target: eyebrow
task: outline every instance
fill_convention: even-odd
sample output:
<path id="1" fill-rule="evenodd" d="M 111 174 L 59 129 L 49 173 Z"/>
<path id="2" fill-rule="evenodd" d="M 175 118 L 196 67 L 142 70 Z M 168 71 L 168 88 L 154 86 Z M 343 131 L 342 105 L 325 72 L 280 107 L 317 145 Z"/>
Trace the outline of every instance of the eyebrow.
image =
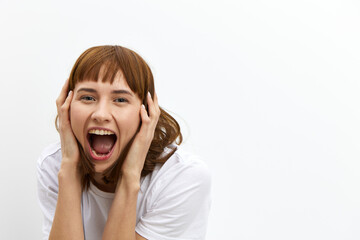
<path id="1" fill-rule="evenodd" d="M 132 96 L 134 95 L 130 92 L 126 90 L 121 89 L 119 90 L 113 90 L 112 93 L 115 94 L 127 94 L 131 96 Z"/>
<path id="2" fill-rule="evenodd" d="M 81 91 L 94 93 L 97 91 L 95 89 L 89 88 L 80 88 L 80 90 L 79 88 L 77 92 L 83 92 Z"/>
<path id="3" fill-rule="evenodd" d="M 134 95 L 130 92 L 126 90 L 121 89 L 119 90 L 114 90 L 110 93 L 115 94 L 127 94 L 131 96 L 132 96 Z M 97 91 L 95 89 L 91 88 L 81 88 L 76 92 L 87 92 L 96 93 Z"/>

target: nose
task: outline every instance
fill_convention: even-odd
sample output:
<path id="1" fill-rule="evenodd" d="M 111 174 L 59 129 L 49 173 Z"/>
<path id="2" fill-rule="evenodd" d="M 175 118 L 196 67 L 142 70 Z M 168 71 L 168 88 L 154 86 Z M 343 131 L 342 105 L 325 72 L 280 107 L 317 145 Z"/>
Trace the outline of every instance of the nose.
<path id="1" fill-rule="evenodd" d="M 97 122 L 107 122 L 111 121 L 111 116 L 110 110 L 106 103 L 102 102 L 103 103 L 99 102 L 96 107 L 92 115 L 92 119 Z"/>

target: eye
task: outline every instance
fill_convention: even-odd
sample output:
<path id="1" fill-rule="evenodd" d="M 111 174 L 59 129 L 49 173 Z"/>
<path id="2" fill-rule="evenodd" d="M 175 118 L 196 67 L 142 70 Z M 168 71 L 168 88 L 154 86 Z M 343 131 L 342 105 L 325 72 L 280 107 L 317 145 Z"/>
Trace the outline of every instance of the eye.
<path id="1" fill-rule="evenodd" d="M 117 102 L 121 102 L 120 103 L 124 102 L 128 102 L 127 99 L 123 98 L 117 98 L 113 101 Z"/>
<path id="2" fill-rule="evenodd" d="M 96 101 L 94 100 L 96 99 L 91 96 L 82 96 L 80 99 L 86 102 L 92 101 Z"/>

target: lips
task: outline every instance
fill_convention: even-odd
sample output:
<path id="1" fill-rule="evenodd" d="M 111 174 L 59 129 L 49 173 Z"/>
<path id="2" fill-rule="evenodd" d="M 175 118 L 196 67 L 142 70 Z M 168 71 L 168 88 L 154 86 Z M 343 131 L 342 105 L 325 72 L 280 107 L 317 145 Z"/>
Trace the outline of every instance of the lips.
<path id="1" fill-rule="evenodd" d="M 110 158 L 114 150 L 117 139 L 116 135 L 112 130 L 103 128 L 94 127 L 94 128 L 89 129 L 87 136 L 88 144 L 89 148 L 89 152 L 91 156 L 94 160 L 100 161 L 104 161 Z"/>

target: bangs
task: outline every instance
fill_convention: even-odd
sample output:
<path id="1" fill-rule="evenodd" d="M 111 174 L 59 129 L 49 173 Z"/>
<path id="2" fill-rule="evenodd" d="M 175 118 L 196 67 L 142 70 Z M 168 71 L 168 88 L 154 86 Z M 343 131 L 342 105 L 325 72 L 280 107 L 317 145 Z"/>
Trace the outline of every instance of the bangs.
<path id="1" fill-rule="evenodd" d="M 101 78 L 101 82 L 109 82 L 112 84 L 119 73 L 123 74 L 128 85 L 132 91 L 138 95 L 142 99 L 144 99 L 148 90 L 153 94 L 154 88 L 153 81 L 153 77 L 150 69 L 144 60 L 137 54 L 129 49 L 118 46 L 100 46 L 98 47 L 94 47 L 87 50 L 78 58 L 70 74 L 69 90 L 73 90 L 76 84 L 76 83 L 84 81 L 93 81 L 97 82 Z"/>
<path id="2" fill-rule="evenodd" d="M 100 80 L 103 82 L 110 82 L 111 84 L 114 82 L 115 78 L 118 74 L 123 72 L 122 68 L 114 61 L 109 61 L 109 60 L 105 62 L 103 62 L 93 63 L 91 68 L 87 69 L 86 68 L 82 71 L 79 71 L 79 76 L 77 76 L 75 83 L 85 81 L 91 81 L 98 82 L 96 81 Z"/>

